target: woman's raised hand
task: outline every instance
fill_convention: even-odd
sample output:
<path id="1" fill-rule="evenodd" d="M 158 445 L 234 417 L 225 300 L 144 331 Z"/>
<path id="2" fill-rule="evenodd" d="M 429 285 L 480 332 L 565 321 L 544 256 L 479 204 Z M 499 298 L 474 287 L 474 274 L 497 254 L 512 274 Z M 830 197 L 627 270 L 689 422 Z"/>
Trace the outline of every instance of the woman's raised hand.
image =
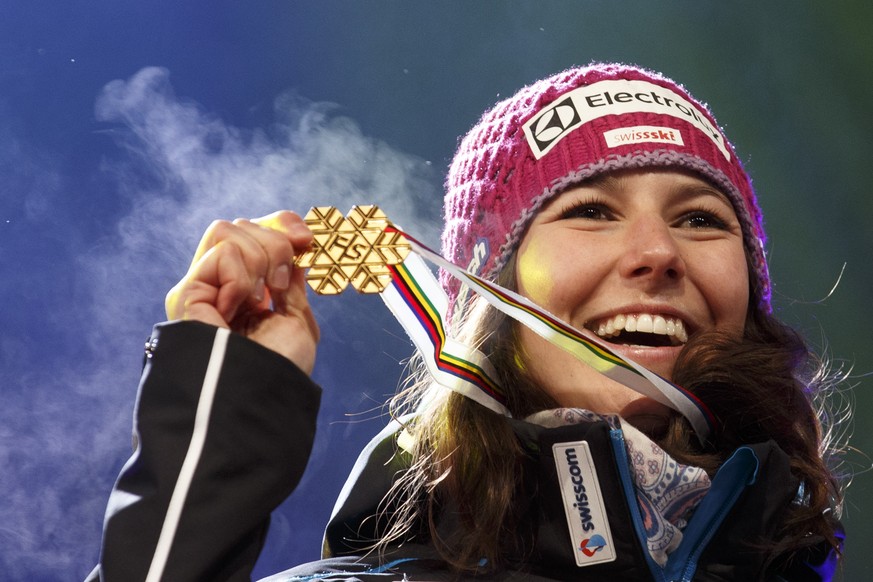
<path id="1" fill-rule="evenodd" d="M 166 311 L 169 319 L 195 320 L 229 329 L 245 336 L 286 357 L 307 373 L 311 373 L 314 364 L 319 331 L 307 298 L 304 272 L 294 266 L 294 258 L 306 250 L 312 240 L 312 233 L 300 217 L 293 212 L 281 211 L 258 219 L 213 222 L 204 234 L 186 276 L 171 289 L 166 298 Z"/>

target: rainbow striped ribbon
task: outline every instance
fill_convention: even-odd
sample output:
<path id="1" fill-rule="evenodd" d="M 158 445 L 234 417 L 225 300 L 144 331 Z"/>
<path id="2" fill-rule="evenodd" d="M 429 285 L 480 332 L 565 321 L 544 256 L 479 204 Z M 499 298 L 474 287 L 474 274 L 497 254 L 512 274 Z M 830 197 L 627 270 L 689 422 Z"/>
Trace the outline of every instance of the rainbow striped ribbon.
<path id="1" fill-rule="evenodd" d="M 426 361 L 429 371 L 437 383 L 465 395 L 497 412 L 509 415 L 500 387 L 492 380 L 495 376 L 486 356 L 480 351 L 446 336 L 444 324 L 448 306 L 447 296 L 421 258 L 426 259 L 467 285 L 495 308 L 523 324 L 551 343 L 565 350 L 604 375 L 679 412 L 688 419 L 701 441 L 705 441 L 716 422 L 708 408 L 691 393 L 632 361 L 618 355 L 594 335 L 574 328 L 518 294 L 479 277 L 454 265 L 403 231 L 392 226 L 385 230 L 394 230 L 406 238 L 415 254 L 410 254 L 401 265 L 389 266 L 392 273 L 392 284 L 382 292 L 383 300 L 404 328 Z"/>
<path id="2" fill-rule="evenodd" d="M 410 253 L 402 263 L 388 267 L 392 274 L 392 283 L 381 292 L 383 300 L 404 328 L 423 357 L 429 372 L 436 382 L 445 387 L 460 393 L 501 414 L 512 416 L 504 405 L 504 399 L 499 386 L 493 379 L 495 374 L 490 362 L 483 352 L 447 336 L 444 323 L 448 305 L 447 296 L 419 255 Z"/>

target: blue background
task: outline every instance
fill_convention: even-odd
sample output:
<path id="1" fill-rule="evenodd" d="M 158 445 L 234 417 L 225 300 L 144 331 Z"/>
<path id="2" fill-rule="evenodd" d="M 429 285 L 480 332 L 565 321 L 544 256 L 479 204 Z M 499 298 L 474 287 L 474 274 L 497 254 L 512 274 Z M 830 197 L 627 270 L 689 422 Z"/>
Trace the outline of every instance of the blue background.
<path id="1" fill-rule="evenodd" d="M 100 530 L 108 492 L 130 449 L 131 416 L 145 337 L 163 314 L 163 295 L 185 271 L 199 235 L 213 218 L 260 215 L 285 206 L 301 212 L 314 204 L 379 203 L 394 221 L 434 246 L 439 233 L 442 177 L 459 137 L 495 100 L 544 75 L 593 60 L 620 60 L 652 67 L 682 81 L 699 99 L 710 103 L 752 175 L 765 213 L 777 311 L 852 377 L 838 404 L 855 401 L 855 431 L 843 470 L 853 476 L 844 514 L 849 534 L 846 581 L 870 577 L 865 551 L 871 536 L 870 432 L 863 429 L 873 413 L 870 394 L 873 342 L 869 304 L 873 282 L 873 209 L 870 137 L 873 133 L 873 49 L 869 40 L 873 11 L 868 2 L 519 1 L 253 1 L 4 0 L 0 6 L 0 440 L 0 580 L 81 580 L 98 560 Z M 385 423 L 381 404 L 396 388 L 411 346 L 378 297 L 315 298 L 324 337 L 314 377 L 326 388 L 315 452 L 300 488 L 278 511 L 256 577 L 318 557 L 321 529 L 360 446 Z"/>

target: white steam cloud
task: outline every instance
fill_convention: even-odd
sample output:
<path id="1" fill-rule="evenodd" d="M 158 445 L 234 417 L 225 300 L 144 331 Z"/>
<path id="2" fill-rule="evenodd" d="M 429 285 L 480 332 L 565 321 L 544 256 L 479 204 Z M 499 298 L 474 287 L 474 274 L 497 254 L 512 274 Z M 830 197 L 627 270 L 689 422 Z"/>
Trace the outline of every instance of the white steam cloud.
<path id="1" fill-rule="evenodd" d="M 97 100 L 96 119 L 112 126 L 104 132 L 117 138 L 123 151 L 104 161 L 100 172 L 108 176 L 129 208 L 110 237 L 69 252 L 77 257 L 75 280 L 70 283 L 70 304 L 58 310 L 58 317 L 70 312 L 83 349 L 69 349 L 79 355 L 70 370 L 37 370 L 14 378 L 13 394 L 22 396 L 26 414 L 4 414 L 0 432 L 0 460 L 4 469 L 0 507 L 0 568 L 9 579 L 76 579 L 88 573 L 99 548 L 99 527 L 111 483 L 129 449 L 130 420 L 141 352 L 139 348 L 154 321 L 161 318 L 164 293 L 185 271 L 202 232 L 215 218 L 255 217 L 285 208 L 303 213 L 313 205 L 334 205 L 346 212 L 353 204 L 378 204 L 395 223 L 432 245 L 437 242 L 441 196 L 438 177 L 427 161 L 399 152 L 379 140 L 364 136 L 356 122 L 337 114 L 337 105 L 311 103 L 289 94 L 275 102 L 275 123 L 265 129 L 240 129 L 175 96 L 166 69 L 144 68 L 129 79 L 108 83 Z M 338 297 L 317 315 L 323 320 L 356 318 Z"/>
<path id="2" fill-rule="evenodd" d="M 268 130 L 244 130 L 231 126 L 174 96 L 166 69 L 144 68 L 127 81 L 109 82 L 96 104 L 97 118 L 102 121 L 123 123 L 132 132 L 131 151 L 149 173 L 150 185 L 144 186 L 133 166 L 107 169 L 119 173 L 118 182 L 135 207 L 119 226 L 119 246 L 89 265 L 99 274 L 102 265 L 111 265 L 99 287 L 112 286 L 117 276 L 116 266 L 128 265 L 127 270 L 137 272 L 121 280 L 128 294 L 132 288 L 162 294 L 166 288 L 149 289 L 166 274 L 168 264 L 181 275 L 205 227 L 216 218 L 254 217 L 285 208 L 304 213 L 313 205 L 333 205 L 346 212 L 353 204 L 378 204 L 394 222 L 434 245 L 437 238 L 441 198 L 431 166 L 423 160 L 396 151 L 384 143 L 363 135 L 354 120 L 330 114 L 336 107 L 329 104 L 312 104 L 288 94 L 276 100 L 276 123 Z M 100 314 L 115 326 L 123 315 L 100 308 Z"/>

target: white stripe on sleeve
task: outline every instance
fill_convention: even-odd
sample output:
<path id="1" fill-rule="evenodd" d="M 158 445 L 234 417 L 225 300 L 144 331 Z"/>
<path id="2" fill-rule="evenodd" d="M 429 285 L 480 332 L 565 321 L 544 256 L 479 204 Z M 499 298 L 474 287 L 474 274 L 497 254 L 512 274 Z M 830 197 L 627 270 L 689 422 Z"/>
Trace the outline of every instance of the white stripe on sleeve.
<path id="1" fill-rule="evenodd" d="M 223 362 L 230 333 L 228 329 L 218 328 L 205 374 L 196 412 L 192 437 L 167 509 L 165 518 L 145 582 L 158 582 L 162 577 L 174 539 L 184 504 L 188 494 L 195 470 L 199 462 L 204 445 L 219 377 Z"/>

